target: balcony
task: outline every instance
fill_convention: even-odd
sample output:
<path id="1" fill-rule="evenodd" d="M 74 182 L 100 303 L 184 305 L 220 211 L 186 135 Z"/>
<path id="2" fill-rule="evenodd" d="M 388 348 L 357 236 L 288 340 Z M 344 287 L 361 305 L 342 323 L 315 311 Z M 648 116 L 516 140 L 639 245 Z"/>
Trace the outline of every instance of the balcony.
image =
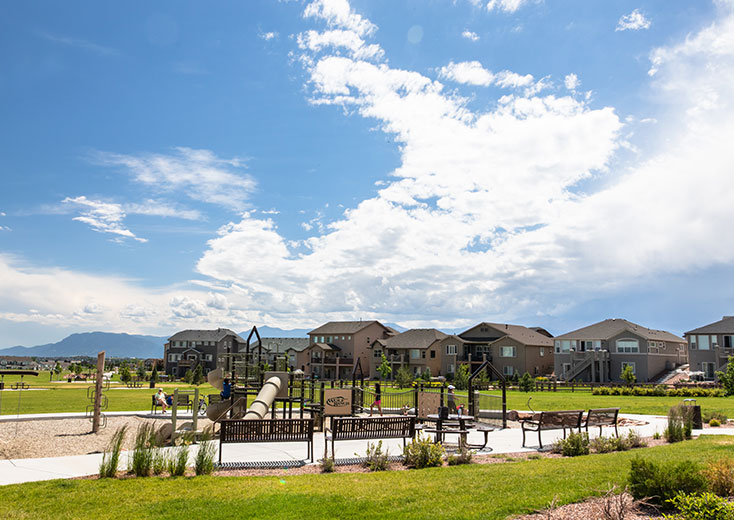
<path id="1" fill-rule="evenodd" d="M 337 364 L 337 356 L 327 356 L 321 357 L 311 356 L 310 361 L 311 365 L 315 365 L 334 366 Z M 354 358 L 338 357 L 338 364 L 341 366 L 353 365 L 354 361 Z"/>

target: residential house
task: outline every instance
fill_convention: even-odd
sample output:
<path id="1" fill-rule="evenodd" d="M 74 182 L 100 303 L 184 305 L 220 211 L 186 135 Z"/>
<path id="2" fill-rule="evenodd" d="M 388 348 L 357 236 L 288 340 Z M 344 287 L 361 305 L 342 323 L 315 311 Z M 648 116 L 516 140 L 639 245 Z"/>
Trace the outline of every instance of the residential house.
<path id="1" fill-rule="evenodd" d="M 725 370 L 729 357 L 734 355 L 734 316 L 724 316 L 721 320 L 687 332 L 684 335 L 688 343 L 688 351 L 690 370 L 703 372 L 704 379 L 712 380 L 716 378 L 716 372 Z"/>
<path id="2" fill-rule="evenodd" d="M 647 328 L 623 319 L 609 319 L 559 336 L 554 339 L 555 357 L 555 374 L 560 379 L 590 382 L 621 382 L 621 374 L 626 366 L 630 366 L 635 374 L 638 382 L 655 382 L 667 372 L 682 364 L 687 362 L 687 357 L 685 340 L 669 332 Z"/>
<path id="3" fill-rule="evenodd" d="M 310 343 L 308 338 L 261 338 L 265 356 L 265 361 L 275 370 L 278 358 L 285 358 L 287 363 L 288 368 L 294 369 L 297 368 L 297 355 L 308 347 Z"/>
<path id="4" fill-rule="evenodd" d="M 0 369 L 15 370 L 38 370 L 39 366 L 38 362 L 27 356 L 4 356 L 0 358 Z"/>
<path id="5" fill-rule="evenodd" d="M 506 377 L 520 376 L 527 372 L 533 376 L 549 375 L 553 371 L 554 365 L 553 341 L 549 333 L 543 328 L 530 328 L 519 325 L 483 322 L 459 334 L 465 342 L 465 352 L 460 361 L 469 363 L 472 371 L 480 366 L 485 359 Z"/>
<path id="6" fill-rule="evenodd" d="M 391 363 L 394 375 L 402 367 L 406 367 L 415 376 L 419 376 L 429 371 L 432 376 L 454 374 L 459 352 L 463 352 L 464 341 L 456 335 L 448 335 L 436 329 L 412 329 L 404 332 L 375 340 L 372 344 L 372 360 L 370 364 L 370 377 L 374 378 L 378 376 L 377 367 L 380 365 L 383 353 Z"/>
<path id="7" fill-rule="evenodd" d="M 339 321 L 329 322 L 309 332 L 309 343 L 308 347 L 296 355 L 296 364 L 307 375 L 324 379 L 350 379 L 355 366 L 358 362 L 363 374 L 367 376 L 372 373 L 371 368 L 373 362 L 371 344 L 378 339 L 383 339 L 398 333 L 394 329 L 385 326 L 374 320 L 368 321 Z"/>
<path id="8" fill-rule="evenodd" d="M 164 348 L 165 373 L 173 377 L 183 377 L 187 370 L 195 368 L 197 364 L 201 364 L 205 374 L 214 369 L 221 367 L 227 371 L 231 370 L 231 359 L 227 354 L 235 354 L 245 350 L 246 341 L 230 329 L 219 328 L 214 330 L 187 330 L 179 332 L 170 337 Z"/>

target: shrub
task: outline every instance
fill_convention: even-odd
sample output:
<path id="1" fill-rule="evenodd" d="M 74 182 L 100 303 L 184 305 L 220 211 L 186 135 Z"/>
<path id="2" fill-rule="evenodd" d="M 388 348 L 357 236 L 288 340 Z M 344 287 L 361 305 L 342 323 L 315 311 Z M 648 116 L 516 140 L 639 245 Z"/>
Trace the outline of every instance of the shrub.
<path id="1" fill-rule="evenodd" d="M 653 435 L 653 439 L 657 440 L 661 438 L 661 436 L 660 432 L 656 430 L 654 434 Z"/>
<path id="2" fill-rule="evenodd" d="M 383 453 L 382 448 L 382 442 L 381 440 L 374 444 L 367 442 L 366 457 L 365 462 L 362 464 L 371 471 L 384 471 L 388 469 L 389 462 L 388 459 L 389 456 L 387 448 Z"/>
<path id="3" fill-rule="evenodd" d="M 627 435 L 623 440 L 627 447 L 626 449 L 645 447 L 647 446 L 647 443 L 640 435 L 636 430 L 630 430 Z"/>
<path id="4" fill-rule="evenodd" d="M 117 429 L 112 438 L 104 454 L 99 470 L 99 474 L 100 478 L 112 478 L 116 476 L 119 462 L 120 454 L 127 428 L 126 425 Z"/>
<path id="5" fill-rule="evenodd" d="M 333 457 L 326 457 L 320 460 L 320 468 L 322 473 L 330 473 L 334 471 L 335 467 L 335 462 Z"/>
<path id="6" fill-rule="evenodd" d="M 708 423 L 710 427 L 719 427 L 721 426 L 721 422 L 717 419 L 713 418 L 715 419 L 711 419 Z"/>
<path id="7" fill-rule="evenodd" d="M 154 457 L 155 443 L 156 438 L 154 425 L 149 423 L 144 423 L 139 426 L 136 434 L 134 448 L 129 463 L 128 471 L 139 477 L 147 476 L 150 474 Z"/>
<path id="8" fill-rule="evenodd" d="M 429 467 L 441 466 L 443 457 L 445 453 L 443 446 L 439 443 L 433 443 L 429 437 L 424 437 L 419 433 L 415 439 L 408 443 L 404 450 L 404 465 L 418 469 Z"/>
<path id="9" fill-rule="evenodd" d="M 409 369 L 405 366 L 399 368 L 395 376 L 395 381 L 400 389 L 404 388 L 409 387 L 413 384 L 413 376 Z"/>
<path id="10" fill-rule="evenodd" d="M 708 492 L 698 494 L 691 494 L 679 493 L 667 502 L 678 510 L 681 514 L 665 518 L 688 520 L 734 520 L 734 504 L 730 503 L 725 499 Z"/>
<path id="11" fill-rule="evenodd" d="M 194 468 L 196 475 L 208 475 L 212 473 L 214 469 L 214 460 L 216 452 L 216 444 L 212 442 L 213 436 L 213 427 L 210 426 L 204 430 L 200 440 L 198 451 L 194 458 Z"/>
<path id="12" fill-rule="evenodd" d="M 703 422 L 710 423 L 710 421 L 714 419 L 718 420 L 722 424 L 727 422 L 728 418 L 725 413 L 720 411 L 716 410 L 714 411 L 708 411 L 703 413 L 702 418 Z"/>
<path id="13" fill-rule="evenodd" d="M 725 372 L 717 371 L 716 374 L 723 387 L 724 391 L 727 396 L 734 395 L 734 363 L 731 362 L 734 361 L 734 358 L 730 356 L 728 359 L 728 363 Z"/>
<path id="14" fill-rule="evenodd" d="M 187 467 L 189 452 L 189 439 L 185 437 L 177 439 L 180 443 L 177 447 L 173 449 L 167 460 L 167 469 L 170 476 L 184 476 Z"/>
<path id="15" fill-rule="evenodd" d="M 583 432 L 584 433 L 570 433 L 567 438 L 562 441 L 561 453 L 565 456 L 573 457 L 583 455 L 588 455 L 590 451 L 589 446 L 589 438 L 587 433 Z"/>
<path id="16" fill-rule="evenodd" d="M 530 392 L 535 390 L 535 383 L 531 375 L 527 372 L 525 372 L 519 381 L 519 390 L 526 392 Z"/>
<path id="17" fill-rule="evenodd" d="M 719 496 L 728 497 L 734 496 L 734 459 L 728 458 L 724 458 L 709 463 L 702 472 L 709 484 L 709 489 Z"/>
<path id="18" fill-rule="evenodd" d="M 167 469 L 168 465 L 168 457 L 165 451 L 159 447 L 154 450 L 152 464 L 151 468 L 154 475 L 161 475 Z"/>
<path id="19" fill-rule="evenodd" d="M 631 461 L 631 468 L 629 480 L 630 492 L 637 499 L 644 499 L 664 507 L 678 492 L 691 493 L 701 492 L 706 489 L 706 480 L 700 472 L 698 465 L 690 461 L 683 461 L 671 462 L 658 465 L 650 461 L 637 457 Z"/>
<path id="20" fill-rule="evenodd" d="M 463 446 L 457 454 L 450 454 L 447 458 L 447 462 L 449 466 L 468 464 L 472 463 L 473 452 L 465 447 Z"/>
<path id="21" fill-rule="evenodd" d="M 618 451 L 618 443 L 616 442 L 617 438 L 612 438 L 600 436 L 590 440 L 590 449 L 597 453 L 607 453 L 615 451 Z"/>

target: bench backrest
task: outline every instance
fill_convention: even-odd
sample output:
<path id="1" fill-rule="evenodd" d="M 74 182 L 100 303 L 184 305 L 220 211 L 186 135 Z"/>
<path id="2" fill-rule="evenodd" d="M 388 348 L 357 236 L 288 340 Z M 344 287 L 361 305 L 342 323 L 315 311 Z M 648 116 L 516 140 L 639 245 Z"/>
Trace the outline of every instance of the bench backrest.
<path id="1" fill-rule="evenodd" d="M 404 438 L 413 437 L 415 434 L 415 422 L 416 418 L 413 416 L 400 416 L 396 417 L 336 417 L 332 419 L 331 429 L 334 440 L 363 439 Z"/>
<path id="2" fill-rule="evenodd" d="M 254 420 L 232 419 L 221 420 L 220 443 L 264 442 L 313 441 L 314 421 L 310 419 L 258 419 Z"/>
<path id="3" fill-rule="evenodd" d="M 580 428 L 583 410 L 564 410 L 562 411 L 545 411 L 541 412 L 539 422 L 541 428 Z"/>
<path id="4" fill-rule="evenodd" d="M 587 415 L 586 424 L 588 425 L 611 424 L 616 424 L 620 408 L 607 408 L 605 409 L 590 409 Z"/>

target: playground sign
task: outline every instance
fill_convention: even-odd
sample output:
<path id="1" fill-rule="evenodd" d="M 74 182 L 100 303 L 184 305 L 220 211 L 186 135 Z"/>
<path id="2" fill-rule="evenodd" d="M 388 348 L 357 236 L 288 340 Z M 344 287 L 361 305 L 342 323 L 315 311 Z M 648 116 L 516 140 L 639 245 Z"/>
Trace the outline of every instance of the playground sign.
<path id="1" fill-rule="evenodd" d="M 329 416 L 338 416 L 351 415 L 352 411 L 352 389 L 324 389 L 324 415 Z"/>

